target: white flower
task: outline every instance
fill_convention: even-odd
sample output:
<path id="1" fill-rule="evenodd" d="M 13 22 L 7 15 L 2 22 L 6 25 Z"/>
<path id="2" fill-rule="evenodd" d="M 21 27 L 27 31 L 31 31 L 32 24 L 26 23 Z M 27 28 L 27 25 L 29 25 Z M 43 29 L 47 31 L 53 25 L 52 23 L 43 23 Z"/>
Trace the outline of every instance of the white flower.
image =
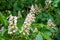
<path id="1" fill-rule="evenodd" d="M 8 32 L 8 34 L 13 34 L 13 32 Z"/>
<path id="2" fill-rule="evenodd" d="M 13 30 L 13 32 L 16 32 L 16 30 Z"/>

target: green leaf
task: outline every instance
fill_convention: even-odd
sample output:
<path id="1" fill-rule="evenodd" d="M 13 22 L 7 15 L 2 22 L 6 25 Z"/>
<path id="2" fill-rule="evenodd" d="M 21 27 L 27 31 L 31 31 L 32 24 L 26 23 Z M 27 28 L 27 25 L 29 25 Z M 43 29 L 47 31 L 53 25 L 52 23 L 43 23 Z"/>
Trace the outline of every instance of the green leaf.
<path id="1" fill-rule="evenodd" d="M 52 5 L 55 7 L 58 7 L 58 3 L 60 0 L 54 0 Z"/>
<path id="2" fill-rule="evenodd" d="M 0 40 L 2 40 L 2 37 L 0 37 Z"/>
<path id="3" fill-rule="evenodd" d="M 0 12 L 0 21 L 3 25 L 4 23 L 4 26 L 7 26 L 8 24 L 7 20 L 4 15 Z"/>
<path id="4" fill-rule="evenodd" d="M 45 33 L 42 33 L 41 31 L 42 36 L 47 40 L 54 40 L 52 38 Z"/>
<path id="5" fill-rule="evenodd" d="M 49 36 L 51 36 L 53 34 L 49 31 L 44 32 Z"/>
<path id="6" fill-rule="evenodd" d="M 37 35 L 35 40 L 43 40 L 43 38 L 41 34 L 40 35 L 40 31 Z"/>

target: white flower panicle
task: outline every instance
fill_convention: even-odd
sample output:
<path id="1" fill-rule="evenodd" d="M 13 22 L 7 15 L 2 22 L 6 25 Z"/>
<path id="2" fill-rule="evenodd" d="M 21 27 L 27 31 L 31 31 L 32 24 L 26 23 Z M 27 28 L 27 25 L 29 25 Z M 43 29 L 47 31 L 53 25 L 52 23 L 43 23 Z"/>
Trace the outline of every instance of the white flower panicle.
<path id="1" fill-rule="evenodd" d="M 41 13 L 42 11 L 42 5 L 40 3 L 39 6 L 36 4 L 35 3 L 35 8 L 36 12 L 37 12 Z"/>
<path id="2" fill-rule="evenodd" d="M 4 31 L 4 27 L 3 26 L 0 30 L 0 32 Z"/>
<path id="3" fill-rule="evenodd" d="M 45 8 L 49 8 L 51 6 L 52 0 L 46 0 L 45 3 Z"/>
<path id="4" fill-rule="evenodd" d="M 8 34 L 12 34 L 17 31 L 18 27 L 17 29 L 17 17 L 15 16 L 10 15 L 9 18 L 9 22 L 8 20 L 9 24 L 8 29 Z"/>
<path id="5" fill-rule="evenodd" d="M 31 7 L 30 13 L 33 12 L 31 13 L 35 13 L 35 9 L 33 5 Z"/>
<path id="6" fill-rule="evenodd" d="M 21 33 L 23 33 L 23 35 L 27 35 L 25 34 L 29 35 L 30 31 L 30 25 L 31 25 L 34 20 L 35 22 L 35 14 L 39 12 L 41 13 L 43 11 L 41 7 L 39 10 L 37 5 L 33 6 L 35 5 L 32 5 L 31 8 L 30 12 L 27 16 L 24 23 L 20 32 Z M 41 6 L 41 5 L 40 4 L 40 6 Z"/>
<path id="7" fill-rule="evenodd" d="M 49 19 L 47 23 L 47 26 L 51 26 L 55 27 L 56 25 L 55 26 L 54 21 L 53 23 L 51 19 Z"/>
<path id="8" fill-rule="evenodd" d="M 46 0 L 45 3 L 49 3 L 49 4 L 53 1 L 51 0 Z"/>
<path id="9" fill-rule="evenodd" d="M 31 25 L 34 20 L 35 22 L 34 18 L 35 19 L 34 9 L 35 10 L 33 6 L 32 6 L 29 14 L 28 14 L 22 27 L 21 33 L 23 33 L 23 35 L 27 35 L 25 34 L 29 35 L 30 29 L 30 25 Z"/>
<path id="10" fill-rule="evenodd" d="M 35 14 L 41 13 L 42 11 L 41 12 L 42 8 L 40 4 L 39 7 L 40 5 L 40 9 L 36 3 L 35 6 L 33 4 L 31 7 L 30 13 L 31 12 Z"/>
<path id="11" fill-rule="evenodd" d="M 38 32 L 38 29 L 36 27 L 33 32 Z"/>
<path id="12" fill-rule="evenodd" d="M 22 18 L 21 12 L 19 10 L 18 13 L 18 18 Z"/>

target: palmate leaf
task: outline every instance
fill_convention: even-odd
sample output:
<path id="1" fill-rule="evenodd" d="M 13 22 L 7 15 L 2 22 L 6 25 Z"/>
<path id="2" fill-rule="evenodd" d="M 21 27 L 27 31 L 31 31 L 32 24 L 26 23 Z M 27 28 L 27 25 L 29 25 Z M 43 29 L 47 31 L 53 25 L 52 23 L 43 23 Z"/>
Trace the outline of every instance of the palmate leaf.
<path id="1" fill-rule="evenodd" d="M 0 23 L 1 23 L 5 26 L 9 25 L 8 24 L 8 22 L 4 15 L 0 12 Z"/>
<path id="2" fill-rule="evenodd" d="M 4 40 L 3 36 L 2 38 L 2 33 L 0 31 L 0 40 Z"/>
<path id="3" fill-rule="evenodd" d="M 44 38 L 44 39 L 49 40 L 53 40 L 50 36 L 45 33 L 42 33 L 41 31 L 41 33 Z"/>
<path id="4" fill-rule="evenodd" d="M 43 38 L 41 34 L 40 35 L 40 31 L 37 35 L 35 40 L 43 40 Z"/>
<path id="5" fill-rule="evenodd" d="M 60 0 L 54 0 L 52 4 L 54 7 L 58 7 L 58 4 Z"/>
<path id="6" fill-rule="evenodd" d="M 2 40 L 2 37 L 0 37 L 0 40 Z"/>

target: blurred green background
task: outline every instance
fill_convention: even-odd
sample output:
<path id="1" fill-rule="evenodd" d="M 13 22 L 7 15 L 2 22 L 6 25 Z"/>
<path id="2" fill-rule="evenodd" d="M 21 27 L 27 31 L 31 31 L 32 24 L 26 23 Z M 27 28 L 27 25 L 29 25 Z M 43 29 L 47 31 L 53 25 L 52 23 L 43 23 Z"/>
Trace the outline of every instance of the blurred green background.
<path id="1" fill-rule="evenodd" d="M 32 6 L 32 3 L 33 5 L 37 4 L 40 7 L 39 4 L 41 4 L 43 8 L 45 6 L 45 2 L 46 0 L 0 0 L 0 30 L 2 29 L 2 27 L 4 27 L 4 31 L 0 31 L 0 40 L 60 40 L 60 0 L 51 0 L 53 2 L 51 3 L 51 7 L 50 7 L 46 10 L 44 12 L 39 13 L 38 15 L 35 16 L 36 17 L 35 22 L 32 23 L 32 25 L 31 25 L 31 32 L 30 32 L 30 35 L 27 35 L 25 36 L 19 33 L 19 32 L 14 33 L 13 35 L 10 35 L 8 34 L 8 25 L 10 24 L 8 23 L 8 18 L 11 13 L 13 16 L 17 16 L 18 17 L 18 11 L 20 11 L 21 12 L 22 17 L 17 19 L 17 26 L 19 29 L 18 32 L 21 28 L 28 13 L 29 14 L 31 5 Z M 55 27 L 51 26 L 51 27 L 47 26 L 47 23 L 49 19 L 52 19 L 52 21 L 54 22 L 54 24 L 56 24 L 56 26 Z M 33 32 L 34 28 L 36 27 L 38 29 L 38 32 Z M 53 28 L 52 27 L 53 27 Z"/>

